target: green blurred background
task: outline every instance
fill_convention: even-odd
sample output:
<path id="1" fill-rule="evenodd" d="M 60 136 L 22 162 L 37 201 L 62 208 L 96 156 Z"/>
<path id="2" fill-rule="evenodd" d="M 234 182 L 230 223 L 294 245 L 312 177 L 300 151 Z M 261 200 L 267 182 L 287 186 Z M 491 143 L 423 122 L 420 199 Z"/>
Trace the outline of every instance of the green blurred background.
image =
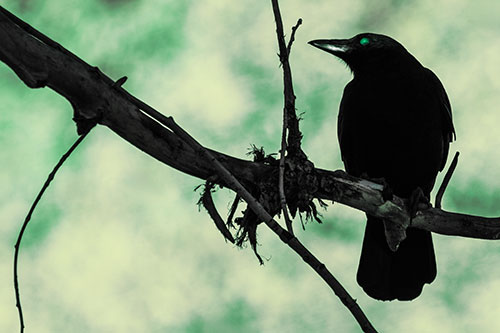
<path id="1" fill-rule="evenodd" d="M 20 255 L 20 282 L 27 332 L 353 332 L 360 330 L 348 311 L 315 274 L 265 227 L 258 229 L 261 255 L 271 259 L 261 267 L 249 248 L 241 250 L 225 242 L 205 213 L 195 206 L 198 196 L 193 190 L 201 181 L 172 169 L 147 156 L 104 127 L 96 128 L 63 168 L 41 202 L 27 231 Z M 263 145 L 269 153 L 278 150 L 281 128 L 282 84 L 270 1 L 190 0 L 64 0 L 6 0 L 1 4 L 115 80 L 127 74 L 126 89 L 164 113 L 170 115 L 201 142 L 214 149 L 244 158 L 250 144 Z M 351 0 L 280 1 L 287 32 L 300 16 L 305 22 L 298 31 L 291 57 L 298 111 L 303 114 L 304 149 L 318 168 L 342 169 L 336 136 L 336 116 L 341 93 L 351 74 L 341 62 L 305 44 L 309 39 L 349 37 L 365 30 L 392 35 L 442 79 L 452 102 L 458 139 L 450 152 L 461 151 L 461 160 L 444 200 L 446 210 L 489 216 L 500 215 L 500 185 L 498 111 L 500 84 L 500 52 L 499 1 L 490 0 L 387 0 L 373 1 Z M 324 211 L 324 224 L 309 223 L 297 236 L 325 263 L 351 293 L 380 332 L 500 332 L 500 253 L 497 242 L 434 235 L 439 275 L 416 301 L 384 303 L 369 299 L 356 284 L 355 275 L 364 227 L 364 214 L 337 204 Z M 13 246 L 25 214 L 55 162 L 76 138 L 70 105 L 50 89 L 28 90 L 7 66 L 0 64 L 0 207 L 0 332 L 15 332 L 19 328 L 12 284 Z M 232 197 L 227 190 L 217 192 L 218 207 L 226 209 Z"/>

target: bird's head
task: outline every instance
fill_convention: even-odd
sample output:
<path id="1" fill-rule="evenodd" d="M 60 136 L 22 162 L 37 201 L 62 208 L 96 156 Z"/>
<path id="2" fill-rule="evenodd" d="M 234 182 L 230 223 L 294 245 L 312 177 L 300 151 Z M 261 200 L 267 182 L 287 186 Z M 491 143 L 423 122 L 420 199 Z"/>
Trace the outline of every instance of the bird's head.
<path id="1" fill-rule="evenodd" d="M 416 59 L 398 42 L 390 37 L 384 35 L 371 33 L 361 33 L 349 39 L 321 39 L 309 41 L 309 44 L 322 50 L 332 54 L 341 59 L 350 67 L 354 74 L 369 73 L 375 71 L 380 71 L 397 70 L 409 62 L 416 62 Z"/>

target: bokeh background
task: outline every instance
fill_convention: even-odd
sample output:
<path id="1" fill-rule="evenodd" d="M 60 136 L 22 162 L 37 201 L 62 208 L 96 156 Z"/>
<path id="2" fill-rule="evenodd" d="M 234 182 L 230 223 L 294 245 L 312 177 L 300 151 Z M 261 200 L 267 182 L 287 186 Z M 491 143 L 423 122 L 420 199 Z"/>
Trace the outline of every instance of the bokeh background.
<path id="1" fill-rule="evenodd" d="M 356 332 L 360 330 L 351 315 L 311 269 L 264 227 L 258 229 L 260 253 L 270 260 L 261 267 L 250 249 L 239 249 L 225 242 L 206 214 L 195 205 L 200 195 L 192 190 L 202 182 L 159 163 L 103 127 L 97 127 L 63 167 L 37 209 L 23 242 L 20 259 L 20 282 L 27 332 Z M 268 152 L 277 152 L 281 130 L 282 84 L 270 1 L 191 0 L 4 0 L 1 4 L 115 80 L 127 74 L 126 89 L 170 116 L 206 146 L 244 159 L 251 143 L 265 147 Z M 341 62 L 307 45 L 308 39 L 349 37 L 365 30 L 391 35 L 441 78 L 452 102 L 458 139 L 450 152 L 461 151 L 461 159 L 444 200 L 444 209 L 493 217 L 500 214 L 499 120 L 500 84 L 500 2 L 492 0 L 373 0 L 289 0 L 280 2 L 287 32 L 300 16 L 305 21 L 297 33 L 291 59 L 299 113 L 303 113 L 304 149 L 316 166 L 334 170 L 342 167 L 336 136 L 336 116 L 341 93 L 351 74 Z M 384 303 L 369 299 L 354 282 L 364 227 L 364 214 L 336 203 L 324 212 L 324 224 L 308 223 L 304 232 L 296 225 L 300 239 L 324 262 L 358 301 L 376 328 L 383 332 L 500 332 L 500 251 L 497 242 L 434 235 L 438 264 L 438 277 L 416 301 Z M 12 281 L 13 244 L 28 208 L 57 160 L 76 138 L 70 105 L 50 89 L 28 90 L 7 66 L 0 64 L 0 332 L 14 332 L 19 329 Z M 225 210 L 233 197 L 227 190 L 217 192 L 218 207 Z"/>

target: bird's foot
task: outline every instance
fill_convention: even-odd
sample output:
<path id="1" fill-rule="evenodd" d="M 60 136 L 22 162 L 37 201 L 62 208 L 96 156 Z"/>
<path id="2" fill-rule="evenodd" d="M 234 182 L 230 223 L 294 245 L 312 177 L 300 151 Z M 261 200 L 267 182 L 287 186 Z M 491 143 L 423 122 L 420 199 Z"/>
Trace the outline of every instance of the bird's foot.
<path id="1" fill-rule="evenodd" d="M 360 178 L 362 178 L 381 185 L 382 187 L 382 197 L 385 201 L 389 201 L 393 199 L 394 194 L 392 189 L 388 183 L 385 179 L 386 178 L 380 177 L 379 178 L 369 177 L 366 173 L 362 173 L 364 174 L 361 174 Z"/>
<path id="2" fill-rule="evenodd" d="M 422 189 L 418 186 L 411 194 L 408 200 L 407 206 L 410 216 L 411 219 L 414 218 L 419 210 L 424 210 L 429 208 L 432 207 L 430 200 L 424 193 Z"/>

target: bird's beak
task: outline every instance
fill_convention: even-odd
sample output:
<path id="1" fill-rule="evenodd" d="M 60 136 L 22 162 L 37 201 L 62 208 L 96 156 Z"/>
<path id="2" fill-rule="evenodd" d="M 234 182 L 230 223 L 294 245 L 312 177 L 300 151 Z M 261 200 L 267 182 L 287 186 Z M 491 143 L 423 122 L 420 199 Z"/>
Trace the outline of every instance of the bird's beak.
<path id="1" fill-rule="evenodd" d="M 341 58 L 348 52 L 351 50 L 351 45 L 349 39 L 317 39 L 319 40 L 314 40 L 307 42 L 311 45 L 322 50 Z"/>

